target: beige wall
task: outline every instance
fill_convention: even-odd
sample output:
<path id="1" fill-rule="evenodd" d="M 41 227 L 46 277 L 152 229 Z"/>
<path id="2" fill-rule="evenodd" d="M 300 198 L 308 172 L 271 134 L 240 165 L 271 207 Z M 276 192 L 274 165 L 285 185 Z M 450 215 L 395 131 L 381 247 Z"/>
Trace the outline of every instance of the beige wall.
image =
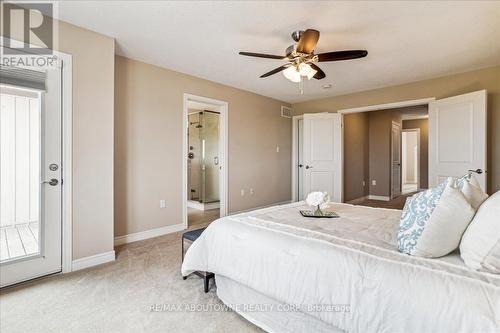
<path id="1" fill-rule="evenodd" d="M 291 196 L 290 188 L 291 138 L 291 120 L 280 117 L 280 106 L 288 104 L 252 93 L 118 56 L 115 63 L 115 235 L 118 236 L 165 226 L 182 223 L 182 158 L 182 120 L 183 92 L 221 100 L 229 102 L 229 158 L 228 162 L 229 184 L 229 211 L 232 212 L 289 200 Z M 159 209 L 159 199 L 166 199 L 166 209 Z M 249 188 L 254 188 L 255 195 L 249 195 Z M 245 189 L 245 197 L 240 196 L 240 189 Z M 275 152 L 278 144 L 281 152 Z"/>
<path id="2" fill-rule="evenodd" d="M 428 188 L 428 119 L 416 119 L 412 120 L 403 120 L 403 129 L 420 129 L 420 162 L 419 160 L 420 168 L 420 188 L 424 189 Z"/>
<path id="3" fill-rule="evenodd" d="M 348 201 L 364 197 L 369 194 L 369 137 L 369 113 L 360 113 L 348 114 L 344 116 L 344 158 L 343 162 L 344 166 L 344 201 Z M 365 184 L 363 187 L 363 180 Z"/>
<path id="4" fill-rule="evenodd" d="M 400 85 L 317 100 L 293 104 L 294 115 L 318 112 L 335 112 L 340 109 L 387 103 L 431 97 L 439 99 L 484 89 L 488 90 L 488 188 L 490 193 L 500 189 L 500 66 L 489 68 L 443 77 Z"/>
<path id="5" fill-rule="evenodd" d="M 73 260 L 113 250 L 114 245 L 113 236 L 113 163 L 114 93 L 114 39 L 61 21 L 59 28 L 59 50 L 72 55 L 73 69 L 73 227 Z"/>

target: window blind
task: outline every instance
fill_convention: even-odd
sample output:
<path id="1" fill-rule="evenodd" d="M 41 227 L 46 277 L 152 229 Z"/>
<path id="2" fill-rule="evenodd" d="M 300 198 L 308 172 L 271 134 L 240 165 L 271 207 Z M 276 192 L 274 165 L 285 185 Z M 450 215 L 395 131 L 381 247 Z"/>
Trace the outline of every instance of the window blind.
<path id="1" fill-rule="evenodd" d="M 45 91 L 46 89 L 46 79 L 47 75 L 46 72 L 38 71 L 15 67 L 5 66 L 0 66 L 0 83 L 9 85 L 22 87 Z"/>

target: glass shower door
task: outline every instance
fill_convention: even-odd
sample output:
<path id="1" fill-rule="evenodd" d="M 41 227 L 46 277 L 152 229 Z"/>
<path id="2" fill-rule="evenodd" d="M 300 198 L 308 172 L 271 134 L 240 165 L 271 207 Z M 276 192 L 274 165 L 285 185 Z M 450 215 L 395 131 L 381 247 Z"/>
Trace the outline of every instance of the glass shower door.
<path id="1" fill-rule="evenodd" d="M 206 203 L 219 201 L 219 162 L 218 158 L 219 154 L 219 114 L 214 112 L 204 111 L 200 116 L 200 122 L 201 126 L 200 131 L 201 157 L 202 161 L 201 172 L 201 202 Z"/>

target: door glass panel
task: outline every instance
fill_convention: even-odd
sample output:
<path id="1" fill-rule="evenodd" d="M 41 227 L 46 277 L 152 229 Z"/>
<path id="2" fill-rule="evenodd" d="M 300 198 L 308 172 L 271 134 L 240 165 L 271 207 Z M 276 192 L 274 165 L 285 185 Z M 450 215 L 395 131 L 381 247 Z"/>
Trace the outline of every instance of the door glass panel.
<path id="1" fill-rule="evenodd" d="M 200 116 L 202 127 L 200 130 L 200 135 L 202 150 L 202 201 L 206 203 L 219 201 L 219 151 L 219 114 L 214 112 L 204 111 Z"/>
<path id="2" fill-rule="evenodd" d="M 28 256 L 38 255 L 40 251 L 40 176 L 41 152 L 41 108 L 40 93 L 30 90 L 1 87 L 0 100 L 1 104 L 0 125 L 0 263 Z"/>

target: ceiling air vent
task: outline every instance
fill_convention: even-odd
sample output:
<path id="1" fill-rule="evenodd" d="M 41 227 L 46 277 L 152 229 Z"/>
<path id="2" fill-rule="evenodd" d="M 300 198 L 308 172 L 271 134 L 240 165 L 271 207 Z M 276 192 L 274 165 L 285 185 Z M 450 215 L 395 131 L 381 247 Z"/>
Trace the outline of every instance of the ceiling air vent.
<path id="1" fill-rule="evenodd" d="M 290 118 L 292 118 L 292 109 L 290 107 L 282 106 L 281 107 L 281 117 Z"/>

